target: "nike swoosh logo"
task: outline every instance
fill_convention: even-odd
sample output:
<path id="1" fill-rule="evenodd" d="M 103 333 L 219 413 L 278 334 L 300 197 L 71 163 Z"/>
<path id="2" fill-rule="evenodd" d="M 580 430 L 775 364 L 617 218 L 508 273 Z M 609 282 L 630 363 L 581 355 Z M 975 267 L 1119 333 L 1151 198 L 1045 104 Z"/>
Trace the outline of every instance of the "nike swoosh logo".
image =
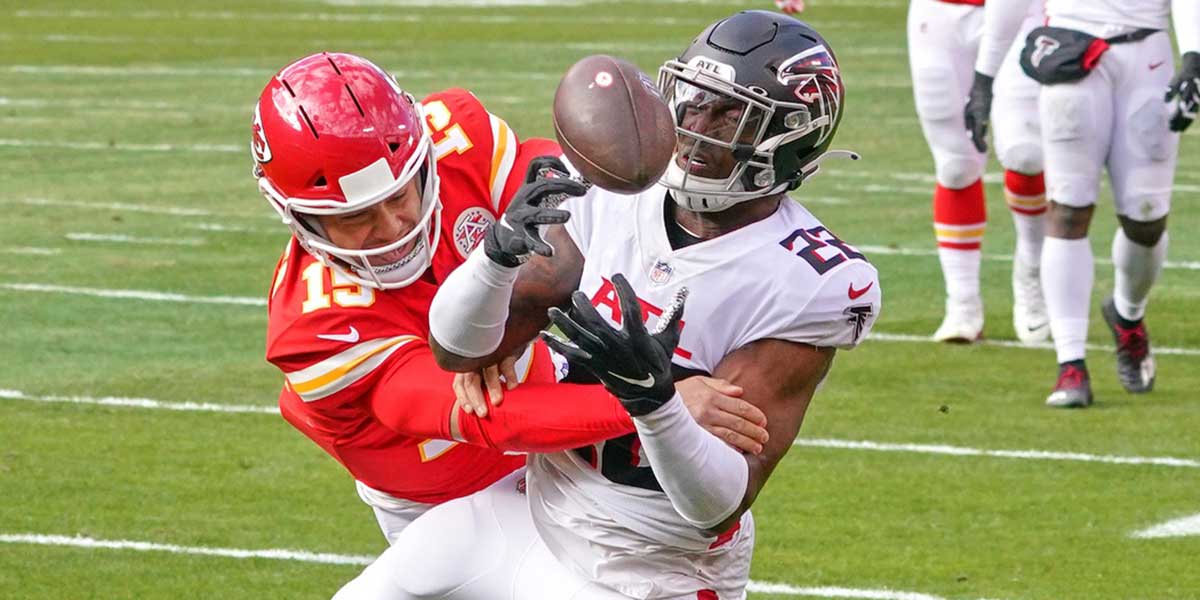
<path id="1" fill-rule="evenodd" d="M 1166 61 L 1158 61 L 1160 62 L 1150 64 L 1149 67 L 1150 70 L 1154 70 L 1166 63 L 1164 62 Z"/>
<path id="2" fill-rule="evenodd" d="M 653 377 L 649 375 L 643 379 L 639 380 L 631 379 L 609 371 L 608 374 L 630 384 L 645 388 L 649 388 L 653 387 L 654 381 Z"/>
<path id="3" fill-rule="evenodd" d="M 874 282 L 872 281 L 865 287 L 861 289 L 857 290 L 854 288 L 853 283 L 850 284 L 848 290 L 848 296 L 851 301 L 857 299 L 863 295 L 873 287 Z"/>
<path id="4" fill-rule="evenodd" d="M 354 343 L 358 342 L 360 338 L 359 332 L 355 327 L 351 326 L 348 333 L 342 334 L 317 334 L 316 337 L 322 339 L 339 342 Z"/>

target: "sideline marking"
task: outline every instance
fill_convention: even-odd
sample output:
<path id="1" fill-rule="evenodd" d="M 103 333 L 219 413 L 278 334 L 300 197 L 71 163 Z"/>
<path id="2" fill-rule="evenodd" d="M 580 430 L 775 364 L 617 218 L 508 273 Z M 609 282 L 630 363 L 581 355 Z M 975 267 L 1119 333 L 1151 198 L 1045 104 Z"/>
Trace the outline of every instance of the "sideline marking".
<path id="1" fill-rule="evenodd" d="M 176 554 L 214 556 L 226 558 L 247 559 L 257 558 L 326 564 L 363 566 L 371 564 L 377 557 L 366 555 L 348 555 L 287 549 L 264 549 L 258 550 L 227 548 L 184 546 L 132 540 L 105 540 L 79 535 L 74 536 L 23 533 L 19 534 L 0 534 L 0 543 L 28 544 L 96 549 L 155 551 Z M 849 598 L 871 600 L 945 600 L 941 597 L 922 593 L 881 589 L 860 589 L 837 587 L 798 587 L 781 583 L 750 581 L 747 591 L 799 596 L 811 596 L 827 598 Z"/>
<path id="2" fill-rule="evenodd" d="M 1200 514 L 1190 516 L 1172 520 L 1141 530 L 1132 533 L 1129 537 L 1141 539 L 1149 539 L 1194 536 L 1200 535 Z"/>
<path id="3" fill-rule="evenodd" d="M 70 232 L 64 235 L 68 239 L 74 241 L 124 243 L 130 244 L 153 245 L 199 246 L 204 245 L 204 240 L 192 238 L 173 239 L 165 238 L 140 237 L 121 234 L 104 234 L 89 232 Z"/>

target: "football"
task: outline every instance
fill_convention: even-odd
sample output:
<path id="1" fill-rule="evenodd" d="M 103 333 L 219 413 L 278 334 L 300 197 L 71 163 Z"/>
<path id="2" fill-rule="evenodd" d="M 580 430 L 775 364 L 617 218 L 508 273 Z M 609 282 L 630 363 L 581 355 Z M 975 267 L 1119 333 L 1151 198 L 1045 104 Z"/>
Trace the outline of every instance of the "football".
<path id="1" fill-rule="evenodd" d="M 588 181 L 604 189 L 625 194 L 637 193 L 650 187 L 662 176 L 671 160 L 676 140 L 674 122 L 671 112 L 651 79 L 634 65 L 624 60 L 605 55 L 592 55 L 582 59 L 569 68 L 557 87 L 553 105 L 553 118 L 555 134 L 565 156 Z"/>

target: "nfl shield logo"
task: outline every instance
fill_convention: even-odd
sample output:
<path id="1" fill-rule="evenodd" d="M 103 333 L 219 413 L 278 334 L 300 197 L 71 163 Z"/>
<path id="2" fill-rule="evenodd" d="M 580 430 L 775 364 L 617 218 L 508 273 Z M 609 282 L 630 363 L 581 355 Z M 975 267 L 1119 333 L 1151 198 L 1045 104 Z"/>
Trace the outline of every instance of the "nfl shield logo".
<path id="1" fill-rule="evenodd" d="M 649 277 L 652 282 L 656 284 L 664 284 L 670 279 L 673 273 L 673 268 L 665 261 L 661 260 L 657 260 L 650 272 Z"/>

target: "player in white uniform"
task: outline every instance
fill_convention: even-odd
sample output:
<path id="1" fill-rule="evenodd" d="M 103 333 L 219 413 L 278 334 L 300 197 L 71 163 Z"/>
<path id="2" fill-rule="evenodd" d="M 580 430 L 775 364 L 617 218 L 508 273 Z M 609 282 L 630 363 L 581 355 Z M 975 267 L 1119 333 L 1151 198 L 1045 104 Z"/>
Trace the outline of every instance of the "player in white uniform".
<path id="1" fill-rule="evenodd" d="M 1120 226 L 1113 239 L 1114 289 L 1101 311 L 1116 341 L 1118 376 L 1127 392 L 1150 392 L 1156 375 L 1144 317 L 1150 289 L 1160 273 L 1167 251 L 1166 224 L 1180 132 L 1189 126 L 1200 103 L 1200 3 L 1193 0 L 1047 0 L 1048 25 L 1108 38 L 1147 29 L 1156 31 L 1135 41 L 1111 45 L 1100 57 L 1094 69 L 1080 80 L 1043 86 L 1040 101 L 1048 196 L 1051 200 L 1041 271 L 1059 365 L 1059 378 L 1046 404 L 1056 407 L 1085 407 L 1094 401 L 1084 360 L 1094 263 L 1087 233 L 1099 189 L 1101 167 L 1107 167 Z M 1168 25 L 1172 18 L 1183 58 L 1181 70 L 1175 76 Z M 1018 13 L 1031 0 L 990 0 Z M 1050 49 L 1052 40 L 1042 40 L 1039 45 Z"/>
<path id="2" fill-rule="evenodd" d="M 778 14 L 751 10 L 713 24 L 678 58 L 663 66 L 659 84 L 679 120 L 677 154 L 660 184 L 640 194 L 625 197 L 595 188 L 564 203 L 572 218 L 540 235 L 535 223 L 555 210 L 532 205 L 510 209 L 435 300 L 430 326 L 442 365 L 466 372 L 499 359 L 547 325 L 546 308 L 571 305 L 570 317 L 554 309 L 556 325 L 583 350 L 557 345 L 571 360 L 569 379 L 590 370 L 626 405 L 639 433 L 567 452 L 530 457 L 526 504 L 515 481 L 503 482 L 468 499 L 445 504 L 416 521 L 378 563 L 367 569 L 353 598 L 647 599 L 730 600 L 744 598 L 754 540 L 753 518 L 747 510 L 797 434 L 812 395 L 830 367 L 837 349 L 858 345 L 874 323 L 881 297 L 876 271 L 857 250 L 841 241 L 785 193 L 817 171 L 840 121 L 844 95 L 839 69 L 825 41 L 807 25 Z M 760 455 L 743 455 L 699 428 L 680 408 L 671 380 L 701 372 L 728 377 L 767 415 L 770 439 Z M 651 340 L 644 321 L 665 331 Z M 679 293 L 690 290 L 685 310 L 679 313 Z"/>
<path id="3" fill-rule="evenodd" d="M 980 284 L 981 243 L 986 225 L 986 206 L 982 178 L 987 161 L 984 125 L 989 111 L 994 119 L 998 158 L 1005 169 L 1005 194 L 1017 234 L 1013 270 L 1013 325 L 1019 339 L 1026 342 L 1044 341 L 1050 333 L 1038 277 L 1038 261 L 1042 240 L 1045 203 L 1041 153 L 1036 114 L 1037 85 L 1015 67 L 1015 59 L 1003 61 L 1012 43 L 998 45 L 980 37 L 985 17 L 984 0 L 913 0 L 908 14 L 908 42 L 915 102 L 922 129 L 935 161 L 936 181 L 933 203 L 933 220 L 947 296 L 945 318 L 933 336 L 937 341 L 969 343 L 981 337 L 984 321 Z M 964 117 L 963 105 L 969 94 L 985 88 L 990 95 L 993 76 L 995 80 L 995 106 L 981 106 L 975 123 Z M 1031 7 L 1024 25 L 1032 29 L 1041 12 Z"/>

